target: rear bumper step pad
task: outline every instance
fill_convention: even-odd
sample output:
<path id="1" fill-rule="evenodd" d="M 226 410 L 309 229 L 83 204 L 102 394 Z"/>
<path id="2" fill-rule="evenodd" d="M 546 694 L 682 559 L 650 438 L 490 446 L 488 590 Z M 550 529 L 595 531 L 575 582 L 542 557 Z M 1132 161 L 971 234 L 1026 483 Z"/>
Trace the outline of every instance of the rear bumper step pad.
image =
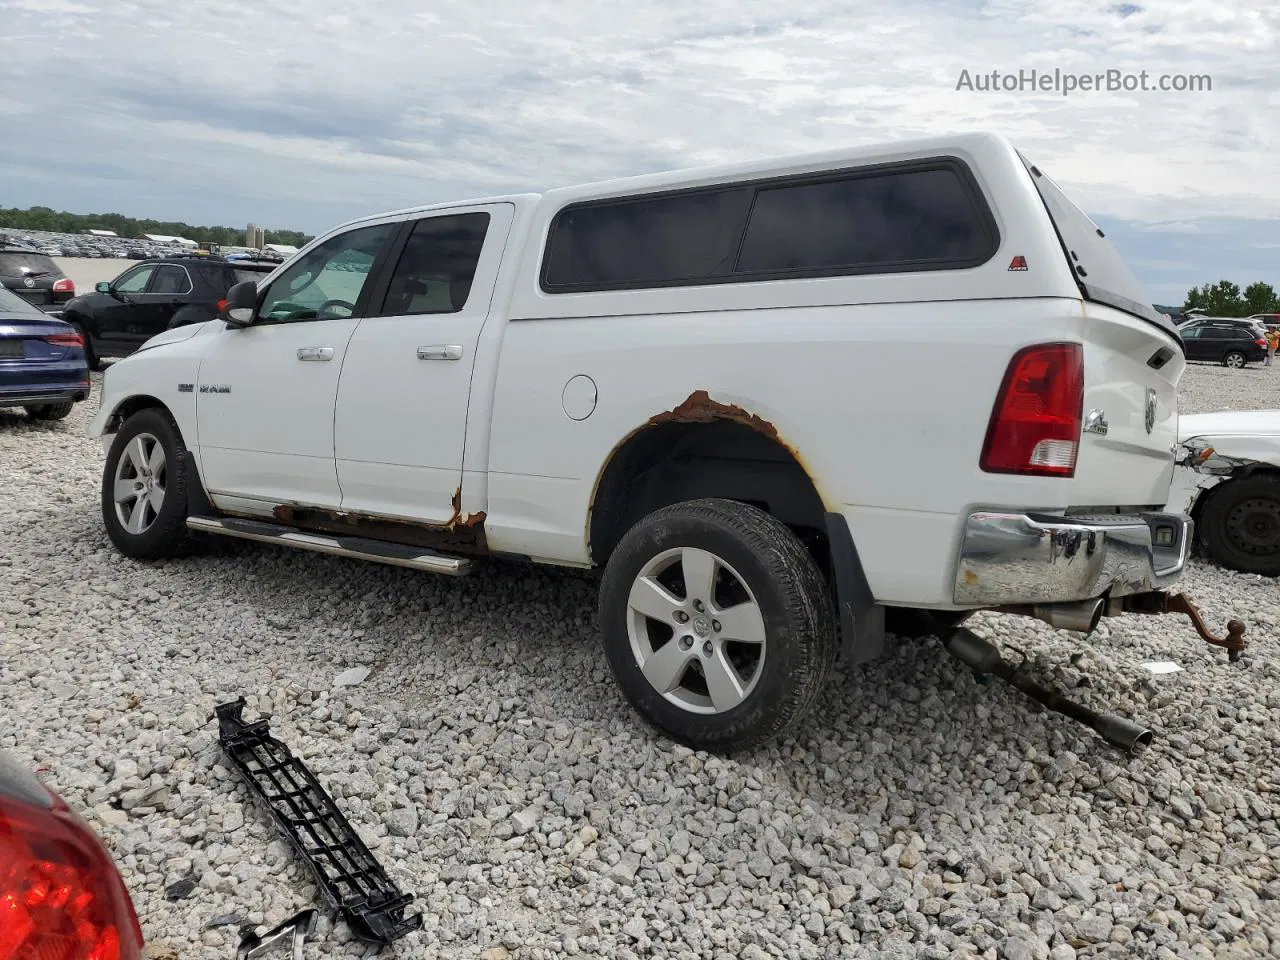
<path id="1" fill-rule="evenodd" d="M 220 744 L 235 768 L 310 869 L 331 907 L 340 912 L 356 936 L 363 940 L 384 945 L 422 927 L 422 915 L 405 916 L 405 909 L 415 897 L 398 889 L 313 774 L 291 752 L 289 747 L 269 734 L 267 719 L 246 723 L 242 718 L 245 698 L 215 706 Z"/>

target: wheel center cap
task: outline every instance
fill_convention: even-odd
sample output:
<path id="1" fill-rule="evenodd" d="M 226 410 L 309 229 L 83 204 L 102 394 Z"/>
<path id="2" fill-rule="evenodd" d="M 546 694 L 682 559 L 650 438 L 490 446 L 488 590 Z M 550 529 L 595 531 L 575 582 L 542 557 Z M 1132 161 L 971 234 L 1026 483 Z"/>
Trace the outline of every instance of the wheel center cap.
<path id="1" fill-rule="evenodd" d="M 708 619 L 702 616 L 698 616 L 693 619 L 692 624 L 693 629 L 697 636 L 701 638 L 705 638 L 709 636 L 712 630 L 712 626 Z"/>

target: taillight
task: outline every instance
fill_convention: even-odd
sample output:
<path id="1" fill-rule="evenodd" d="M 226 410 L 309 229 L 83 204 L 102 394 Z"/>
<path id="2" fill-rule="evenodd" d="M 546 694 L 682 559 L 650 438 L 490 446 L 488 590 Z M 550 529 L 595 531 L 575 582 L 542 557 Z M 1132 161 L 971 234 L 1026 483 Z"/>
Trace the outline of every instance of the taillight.
<path id="1" fill-rule="evenodd" d="M 54 346 L 69 347 L 79 347 L 83 346 L 83 338 L 79 333 L 73 332 L 71 333 L 61 333 L 48 335 L 42 338 L 46 342 Z"/>
<path id="2" fill-rule="evenodd" d="M 220 314 L 225 310 L 227 303 L 227 299 L 220 299 L 216 304 L 216 311 Z"/>
<path id="3" fill-rule="evenodd" d="M 1081 428 L 1084 386 L 1083 351 L 1077 343 L 1047 343 L 1021 349 L 1010 361 L 991 416 L 980 460 L 981 469 L 986 472 L 1068 477 L 1074 476 Z"/>
<path id="4" fill-rule="evenodd" d="M 1268 347 L 1268 341 L 1264 338 L 1260 338 L 1255 339 L 1255 344 L 1261 347 Z"/>
<path id="5" fill-rule="evenodd" d="M 6 797 L 0 797 L 0 960 L 138 960 L 143 940 L 134 909 L 113 862 L 91 828 L 55 796 L 52 809 L 31 805 Z"/>
<path id="6" fill-rule="evenodd" d="M 58 280 L 54 283 L 52 288 L 53 292 L 69 292 L 74 294 L 75 289 L 73 281 L 69 278 L 64 278 Z"/>

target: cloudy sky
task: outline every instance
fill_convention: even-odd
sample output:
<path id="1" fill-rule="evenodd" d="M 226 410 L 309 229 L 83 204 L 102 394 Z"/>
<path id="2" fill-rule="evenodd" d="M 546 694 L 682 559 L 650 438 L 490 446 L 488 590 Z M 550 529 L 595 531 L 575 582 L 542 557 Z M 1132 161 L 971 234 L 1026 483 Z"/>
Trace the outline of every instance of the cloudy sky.
<path id="1" fill-rule="evenodd" d="M 1280 281 L 1280 4 L 1258 0 L 930 0 L 698 0 L 469 0 L 0 0 L 0 206 L 32 206 L 237 225 L 250 221 L 314 232 L 353 216 L 417 203 L 547 187 L 682 166 L 973 129 L 1006 133 L 1106 227 L 1158 302 L 1179 302 L 1189 285 L 1219 279 Z M 1211 92 L 1056 92 L 956 90 L 961 75 L 1032 70 L 1081 74 L 1147 71 L 1154 86 L 1162 75 L 1208 74 Z"/>

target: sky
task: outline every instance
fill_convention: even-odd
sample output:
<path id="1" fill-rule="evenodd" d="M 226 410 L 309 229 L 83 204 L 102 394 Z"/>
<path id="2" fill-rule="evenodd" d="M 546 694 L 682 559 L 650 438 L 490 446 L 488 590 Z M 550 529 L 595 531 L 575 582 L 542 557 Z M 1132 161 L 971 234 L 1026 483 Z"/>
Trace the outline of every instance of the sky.
<path id="1" fill-rule="evenodd" d="M 1137 0 L 1130 2 L 995 0 L 626 0 L 375 0 L 0 0 L 0 206 L 30 206 L 237 226 L 247 223 L 317 232 L 355 216 L 424 203 L 553 187 L 659 170 L 982 129 L 1006 134 L 1107 230 L 1156 303 L 1180 303 L 1189 286 L 1219 280 L 1280 282 L 1280 5 L 1266 0 Z M 1153 88 L 1163 76 L 1208 75 L 1211 91 L 982 89 L 981 75 L 1146 73 Z"/>

